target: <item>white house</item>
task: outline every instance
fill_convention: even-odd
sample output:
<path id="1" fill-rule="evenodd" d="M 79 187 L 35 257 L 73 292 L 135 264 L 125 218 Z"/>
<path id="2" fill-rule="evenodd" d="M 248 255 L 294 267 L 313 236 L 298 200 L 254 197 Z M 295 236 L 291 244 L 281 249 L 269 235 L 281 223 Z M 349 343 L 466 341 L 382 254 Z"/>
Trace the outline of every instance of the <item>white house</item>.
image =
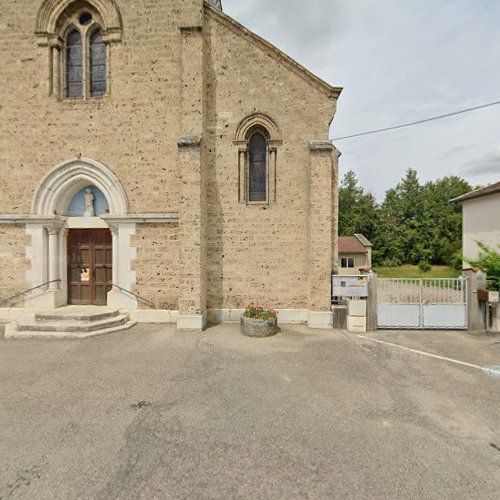
<path id="1" fill-rule="evenodd" d="M 467 193 L 452 200 L 461 203 L 463 207 L 463 249 L 464 261 L 473 260 L 478 256 L 479 250 L 478 242 L 483 242 L 490 247 L 494 247 L 500 245 L 500 181 L 486 187 Z"/>

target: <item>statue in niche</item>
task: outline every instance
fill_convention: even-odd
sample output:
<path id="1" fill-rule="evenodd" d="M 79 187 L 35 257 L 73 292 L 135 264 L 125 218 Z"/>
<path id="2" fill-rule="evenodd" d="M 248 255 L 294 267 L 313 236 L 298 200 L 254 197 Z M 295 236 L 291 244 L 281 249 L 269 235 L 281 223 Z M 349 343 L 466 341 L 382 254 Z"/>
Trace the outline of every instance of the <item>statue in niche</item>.
<path id="1" fill-rule="evenodd" d="M 90 188 L 85 189 L 85 211 L 84 216 L 87 217 L 94 217 L 95 215 L 94 200 L 94 196 Z"/>

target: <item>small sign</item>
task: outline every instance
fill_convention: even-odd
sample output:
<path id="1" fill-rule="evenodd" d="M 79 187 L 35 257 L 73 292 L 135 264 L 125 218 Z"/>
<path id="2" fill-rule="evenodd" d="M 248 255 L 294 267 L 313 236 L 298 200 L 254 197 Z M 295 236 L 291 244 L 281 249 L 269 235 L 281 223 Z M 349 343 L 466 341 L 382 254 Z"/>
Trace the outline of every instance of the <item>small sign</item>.
<path id="1" fill-rule="evenodd" d="M 500 302 L 499 292 L 497 291 L 490 291 L 479 289 L 477 292 L 477 296 L 479 301 L 481 302 L 496 303 Z"/>
<path id="2" fill-rule="evenodd" d="M 332 278 L 332 296 L 337 297 L 368 297 L 368 281 L 366 276 L 344 276 L 334 275 Z"/>
<path id="3" fill-rule="evenodd" d="M 81 270 L 80 281 L 83 282 L 90 282 L 90 269 L 88 268 L 86 268 Z"/>

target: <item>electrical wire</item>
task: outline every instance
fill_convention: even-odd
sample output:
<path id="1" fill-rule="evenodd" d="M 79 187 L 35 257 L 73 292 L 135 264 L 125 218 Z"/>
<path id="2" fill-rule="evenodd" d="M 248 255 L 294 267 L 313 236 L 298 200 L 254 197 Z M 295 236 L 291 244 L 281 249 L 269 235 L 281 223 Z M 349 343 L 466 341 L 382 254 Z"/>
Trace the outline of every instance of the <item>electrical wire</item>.
<path id="1" fill-rule="evenodd" d="M 497 101 L 481 105 L 457 111 L 420 120 L 403 124 L 391 126 L 383 128 L 367 131 L 345 136 L 333 138 L 332 140 L 336 141 L 358 137 L 380 133 L 417 125 L 454 116 L 478 110 L 494 106 L 500 104 L 500 100 Z"/>

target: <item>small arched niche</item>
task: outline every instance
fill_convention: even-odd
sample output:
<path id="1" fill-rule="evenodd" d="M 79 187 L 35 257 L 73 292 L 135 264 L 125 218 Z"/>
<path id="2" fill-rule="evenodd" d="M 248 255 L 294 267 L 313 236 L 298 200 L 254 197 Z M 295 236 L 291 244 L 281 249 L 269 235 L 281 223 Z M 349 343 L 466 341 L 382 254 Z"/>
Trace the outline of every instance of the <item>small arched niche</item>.
<path id="1" fill-rule="evenodd" d="M 109 204 L 105 196 L 100 189 L 93 185 L 89 185 L 77 192 L 73 197 L 69 204 L 67 211 L 67 215 L 70 217 L 92 217 L 94 216 L 99 217 L 103 215 L 109 214 Z M 92 209 L 90 214 L 87 199 L 90 199 Z"/>
<path id="2" fill-rule="evenodd" d="M 32 213 L 38 215 L 58 215 L 65 216 L 69 215 L 69 208 L 76 196 L 90 186 L 102 194 L 106 201 L 106 207 L 111 215 L 124 215 L 128 213 L 128 201 L 124 190 L 120 182 L 111 170 L 98 162 L 87 158 L 79 157 L 60 164 L 47 174 L 40 184 L 35 194 L 32 205 Z"/>

